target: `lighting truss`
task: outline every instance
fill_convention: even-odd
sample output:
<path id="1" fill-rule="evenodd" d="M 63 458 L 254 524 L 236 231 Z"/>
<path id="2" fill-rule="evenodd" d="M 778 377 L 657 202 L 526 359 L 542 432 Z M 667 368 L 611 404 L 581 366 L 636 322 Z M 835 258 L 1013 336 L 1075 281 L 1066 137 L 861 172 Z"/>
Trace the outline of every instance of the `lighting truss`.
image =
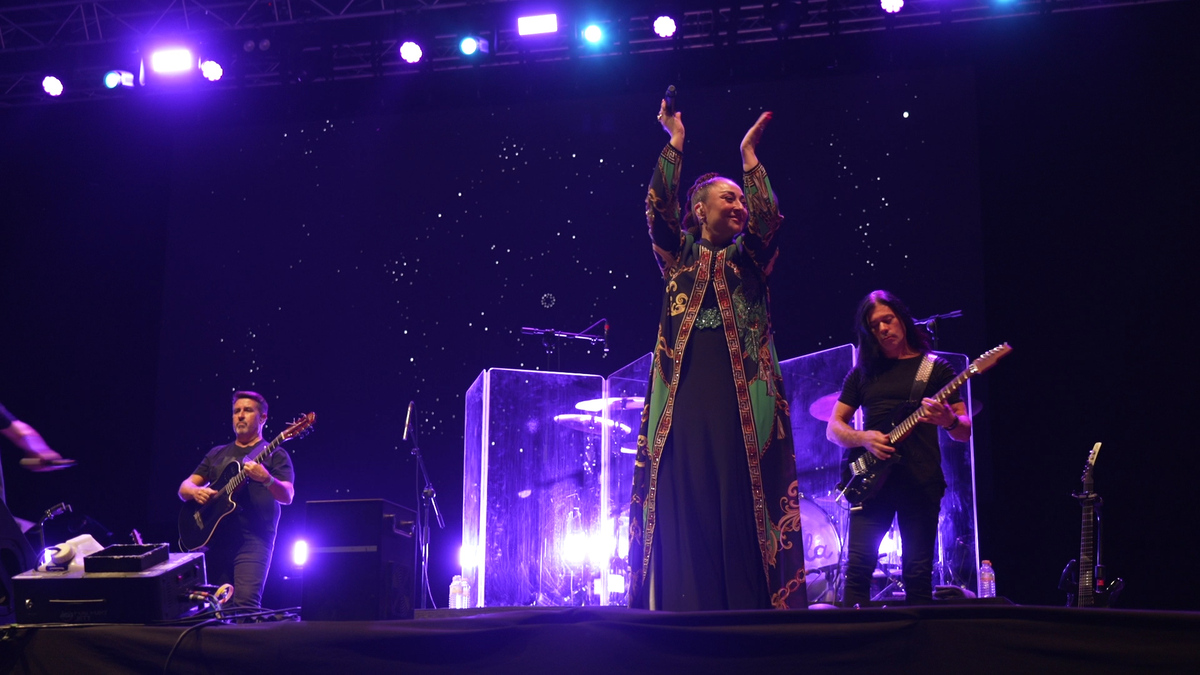
<path id="1" fill-rule="evenodd" d="M 507 0 L 111 0 L 88 2 L 61 0 L 0 0 L 0 108 L 44 101 L 40 83 L 44 74 L 62 63 L 76 69 L 71 88 L 78 98 L 113 96 L 103 85 L 103 74 L 115 68 L 131 69 L 129 61 L 157 38 L 184 38 L 205 46 L 204 58 L 217 58 L 227 71 L 218 86 L 260 87 L 307 81 L 324 81 L 407 75 L 420 72 L 499 67 L 569 59 L 594 59 L 649 52 L 700 49 L 945 24 L 1183 0 L 926 0 L 907 0 L 902 12 L 890 16 L 880 8 L 879 0 L 809 0 L 805 17 L 789 35 L 777 36 L 768 15 L 772 2 L 743 3 L 683 0 L 674 38 L 655 36 L 649 2 L 608 3 L 608 19 L 570 11 L 572 4 L 584 10 L 595 3 L 562 3 L 559 34 L 531 41 L 517 35 L 518 2 Z M 468 31 L 489 40 L 492 51 L 483 58 L 463 56 L 457 44 Z M 425 55 L 419 64 L 408 64 L 399 57 L 399 44 L 416 36 Z M 602 47 L 579 44 L 584 21 L 600 25 L 606 37 Z M 246 40 L 270 39 L 271 49 L 247 53 L 240 48 Z"/>

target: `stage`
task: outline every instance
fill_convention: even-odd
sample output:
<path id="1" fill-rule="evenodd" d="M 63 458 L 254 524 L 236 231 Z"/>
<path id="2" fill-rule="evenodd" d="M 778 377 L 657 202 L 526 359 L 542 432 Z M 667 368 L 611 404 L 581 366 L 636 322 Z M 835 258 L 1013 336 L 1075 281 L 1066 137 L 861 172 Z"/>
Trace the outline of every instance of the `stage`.
<path id="1" fill-rule="evenodd" d="M 1200 667 L 1200 613 L 1011 606 L 1000 601 L 917 608 L 742 612 L 656 613 L 618 608 L 522 608 L 423 611 L 416 620 L 371 622 L 312 622 L 282 621 L 243 625 L 169 626 L 127 625 L 55 626 L 11 626 L 3 630 L 2 672 L 33 674 L 79 672 L 178 673 L 275 672 L 298 673 L 359 672 L 434 673 L 575 673 L 651 672 L 662 673 L 803 672 L 871 673 L 894 672 L 1195 673 Z"/>

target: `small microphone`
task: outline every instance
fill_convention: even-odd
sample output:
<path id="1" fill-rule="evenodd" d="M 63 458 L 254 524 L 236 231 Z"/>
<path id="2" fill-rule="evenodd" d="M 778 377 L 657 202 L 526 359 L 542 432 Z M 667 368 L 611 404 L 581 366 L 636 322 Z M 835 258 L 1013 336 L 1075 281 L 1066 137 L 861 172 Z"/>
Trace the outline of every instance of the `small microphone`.
<path id="1" fill-rule="evenodd" d="M 402 440 L 407 440 L 409 434 L 409 430 L 411 426 L 411 420 L 415 405 L 415 401 L 409 401 L 404 428 L 402 436 Z"/>
<path id="2" fill-rule="evenodd" d="M 675 114 L 676 89 L 674 85 L 670 85 L 667 89 L 664 95 L 665 105 L 665 116 L 671 116 Z"/>
<path id="3" fill-rule="evenodd" d="M 46 511 L 42 522 L 48 521 L 63 514 L 72 512 L 72 507 L 66 503 L 59 503 Z"/>

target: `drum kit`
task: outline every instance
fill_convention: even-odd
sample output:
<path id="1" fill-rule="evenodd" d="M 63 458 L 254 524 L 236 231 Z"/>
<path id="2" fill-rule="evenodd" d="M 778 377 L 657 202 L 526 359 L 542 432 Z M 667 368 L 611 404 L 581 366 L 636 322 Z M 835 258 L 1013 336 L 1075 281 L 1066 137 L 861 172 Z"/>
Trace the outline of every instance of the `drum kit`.
<path id="1" fill-rule="evenodd" d="M 842 573 L 843 549 L 848 518 L 836 519 L 829 514 L 843 511 L 837 503 L 838 492 L 830 490 L 826 495 L 801 495 L 799 505 L 803 534 L 804 553 L 810 603 L 832 603 L 837 599 Z M 610 432 L 614 448 L 625 454 L 636 454 L 637 416 L 645 405 L 644 397 L 620 396 L 579 401 L 574 407 L 578 411 L 554 416 L 554 421 L 567 428 L 592 436 L 599 436 Z M 828 420 L 837 400 L 837 393 L 817 399 L 809 406 L 809 413 L 817 419 Z M 627 508 L 627 503 L 618 508 Z"/>

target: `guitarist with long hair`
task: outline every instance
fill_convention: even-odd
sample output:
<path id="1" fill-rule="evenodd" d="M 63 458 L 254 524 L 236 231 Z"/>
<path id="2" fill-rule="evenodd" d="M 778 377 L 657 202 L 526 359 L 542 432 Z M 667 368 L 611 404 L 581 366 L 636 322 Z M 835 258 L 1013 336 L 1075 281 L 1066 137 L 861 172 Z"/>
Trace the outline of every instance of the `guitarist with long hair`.
<path id="1" fill-rule="evenodd" d="M 281 504 L 290 504 L 294 497 L 294 472 L 289 454 L 281 449 L 270 454 L 258 464 L 250 460 L 267 446 L 261 435 L 267 419 L 268 405 L 263 395 L 250 391 L 238 391 L 233 394 L 232 420 L 235 440 L 229 444 L 214 447 L 186 480 L 181 483 L 178 493 L 182 501 L 192 500 L 201 505 L 212 499 L 226 498 L 219 483 L 232 463 L 239 463 L 246 479 L 244 486 L 231 496 L 237 507 L 220 519 L 208 540 L 205 556 L 209 582 L 217 585 L 231 583 L 235 587 L 231 604 L 236 607 L 259 608 L 272 556 Z"/>
<path id="2" fill-rule="evenodd" d="M 878 560 L 879 546 L 896 516 L 903 543 L 903 574 L 906 604 L 932 603 L 932 573 L 940 505 L 946 486 L 941 464 L 938 426 L 958 442 L 970 439 L 971 420 L 956 390 L 944 404 L 930 397 L 957 376 L 948 362 L 931 354 L 927 334 L 916 325 L 906 305 L 889 291 L 875 290 L 862 299 L 855 319 L 859 361 L 847 376 L 827 428 L 827 439 L 848 450 L 843 479 L 849 481 L 849 463 L 865 452 L 891 465 L 885 477 L 875 484 L 878 489 L 851 509 L 843 606 L 867 606 L 870 599 L 870 585 Z M 894 446 L 890 444 L 887 432 L 919 408 L 921 421 L 908 436 Z M 866 418 L 863 432 L 853 428 L 850 421 L 861 406 Z"/>

